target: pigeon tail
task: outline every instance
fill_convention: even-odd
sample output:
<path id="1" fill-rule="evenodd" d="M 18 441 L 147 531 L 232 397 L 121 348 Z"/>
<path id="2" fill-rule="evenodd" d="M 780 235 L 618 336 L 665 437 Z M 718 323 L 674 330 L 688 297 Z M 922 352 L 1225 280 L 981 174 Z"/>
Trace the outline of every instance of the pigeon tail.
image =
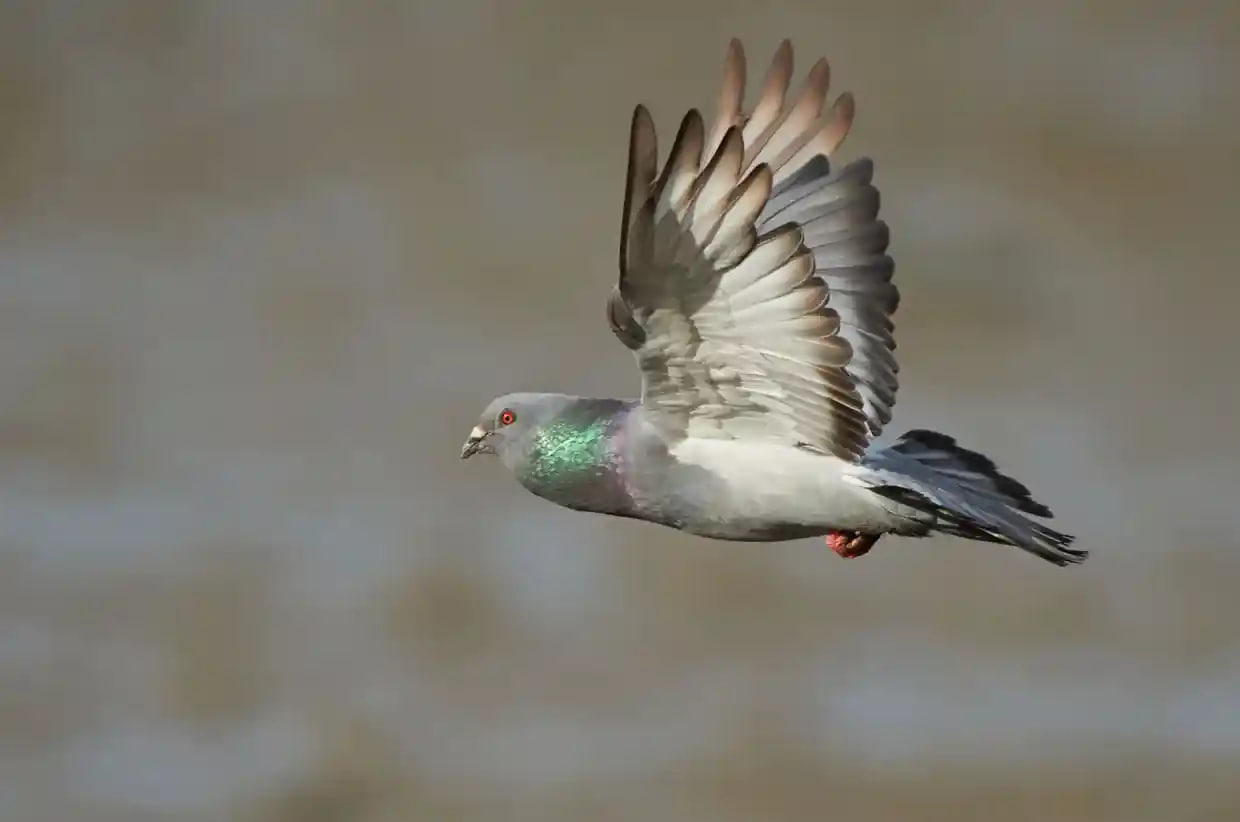
<path id="1" fill-rule="evenodd" d="M 871 471 L 871 488 L 874 492 L 937 517 L 932 530 L 975 540 L 1014 545 L 1057 565 L 1078 564 L 1088 556 L 1088 552 L 1069 548 L 1075 538 L 1035 521 L 1029 517 L 1051 518 L 1052 512 L 1048 507 L 1034 499 L 1025 485 L 999 471 L 991 460 L 982 454 L 960 447 L 952 437 L 928 430 L 912 430 L 903 435 L 895 444 L 865 457 L 862 464 Z"/>

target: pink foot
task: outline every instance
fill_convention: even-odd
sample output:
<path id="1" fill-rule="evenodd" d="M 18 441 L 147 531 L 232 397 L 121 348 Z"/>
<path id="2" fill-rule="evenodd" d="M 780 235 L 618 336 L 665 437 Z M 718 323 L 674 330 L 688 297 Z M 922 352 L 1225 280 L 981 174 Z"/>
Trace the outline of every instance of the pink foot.
<path id="1" fill-rule="evenodd" d="M 846 558 L 856 558 L 868 553 L 877 541 L 880 535 L 870 535 L 857 532 L 831 532 L 824 538 L 828 547 L 840 556 Z"/>

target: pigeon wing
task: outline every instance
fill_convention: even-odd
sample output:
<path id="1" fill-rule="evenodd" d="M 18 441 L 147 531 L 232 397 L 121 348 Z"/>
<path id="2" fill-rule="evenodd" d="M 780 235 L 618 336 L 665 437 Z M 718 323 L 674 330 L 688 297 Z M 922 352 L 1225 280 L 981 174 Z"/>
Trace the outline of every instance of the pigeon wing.
<path id="1" fill-rule="evenodd" d="M 671 436 L 759 440 L 795 444 L 855 461 L 889 418 L 896 388 L 891 317 L 897 302 L 885 226 L 877 220 L 878 198 L 869 161 L 860 161 L 833 175 L 828 159 L 847 134 L 853 115 L 852 98 L 844 94 L 823 114 L 830 80 L 826 60 L 816 62 L 798 98 L 785 105 L 792 68 L 792 51 L 786 40 L 776 53 L 752 113 L 741 110 L 746 66 L 739 42 L 729 48 L 718 112 L 709 132 L 696 109 L 685 115 L 663 168 L 659 170 L 655 129 L 647 109 L 638 105 L 632 119 L 620 253 L 621 277 L 607 304 L 612 331 L 635 353 L 643 378 L 642 405 Z"/>

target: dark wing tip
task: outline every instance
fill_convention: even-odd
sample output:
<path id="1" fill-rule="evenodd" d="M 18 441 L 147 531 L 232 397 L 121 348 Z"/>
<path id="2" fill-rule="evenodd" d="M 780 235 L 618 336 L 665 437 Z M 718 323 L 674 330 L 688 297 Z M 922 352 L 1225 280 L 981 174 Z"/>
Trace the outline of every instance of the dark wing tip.
<path id="1" fill-rule="evenodd" d="M 631 121 L 621 230 L 619 263 L 622 273 L 626 268 L 632 224 L 647 196 L 657 171 L 657 142 L 654 122 L 647 107 L 640 103 L 635 106 Z"/>

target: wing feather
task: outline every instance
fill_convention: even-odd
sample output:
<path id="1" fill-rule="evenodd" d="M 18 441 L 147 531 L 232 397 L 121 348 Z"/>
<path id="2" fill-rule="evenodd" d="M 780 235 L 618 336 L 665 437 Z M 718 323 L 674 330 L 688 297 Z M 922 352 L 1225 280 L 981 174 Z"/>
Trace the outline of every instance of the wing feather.
<path id="1" fill-rule="evenodd" d="M 821 58 L 812 68 L 799 98 L 767 140 L 753 156 L 752 162 L 768 164 L 776 169 L 782 167 L 792 155 L 813 138 L 817 130 L 817 121 L 821 113 L 830 84 L 830 72 L 829 65 L 825 58 Z"/>
<path id="2" fill-rule="evenodd" d="M 743 133 L 744 145 L 755 153 L 760 150 L 770 136 L 780 117 L 793 71 L 793 52 L 790 41 L 785 39 L 779 45 L 766 75 L 754 110 L 745 123 Z"/>
<path id="3" fill-rule="evenodd" d="M 889 418 L 897 387 L 891 315 L 898 303 L 886 225 L 877 219 L 879 198 L 869 160 L 858 161 L 833 174 L 829 158 L 848 134 L 856 107 L 847 93 L 826 107 L 831 71 L 825 58 L 814 63 L 797 98 L 786 106 L 794 59 L 788 40 L 777 48 L 750 115 L 743 111 L 746 59 L 739 41 L 733 40 L 728 49 L 716 114 L 708 130 L 696 109 L 685 114 L 662 169 L 658 169 L 656 134 L 648 111 L 638 105 L 632 121 L 621 239 L 621 278 L 608 301 L 608 324 L 636 356 L 643 375 L 642 405 L 672 436 L 775 440 L 855 460 Z"/>
<path id="4" fill-rule="evenodd" d="M 730 41 L 724 68 L 724 77 L 719 96 L 716 111 L 716 117 L 711 129 L 710 137 L 706 143 L 706 152 L 708 156 L 714 153 L 722 141 L 724 135 L 729 128 L 742 123 L 743 113 L 742 109 L 746 78 L 746 60 L 742 45 L 738 39 L 734 38 Z"/>

